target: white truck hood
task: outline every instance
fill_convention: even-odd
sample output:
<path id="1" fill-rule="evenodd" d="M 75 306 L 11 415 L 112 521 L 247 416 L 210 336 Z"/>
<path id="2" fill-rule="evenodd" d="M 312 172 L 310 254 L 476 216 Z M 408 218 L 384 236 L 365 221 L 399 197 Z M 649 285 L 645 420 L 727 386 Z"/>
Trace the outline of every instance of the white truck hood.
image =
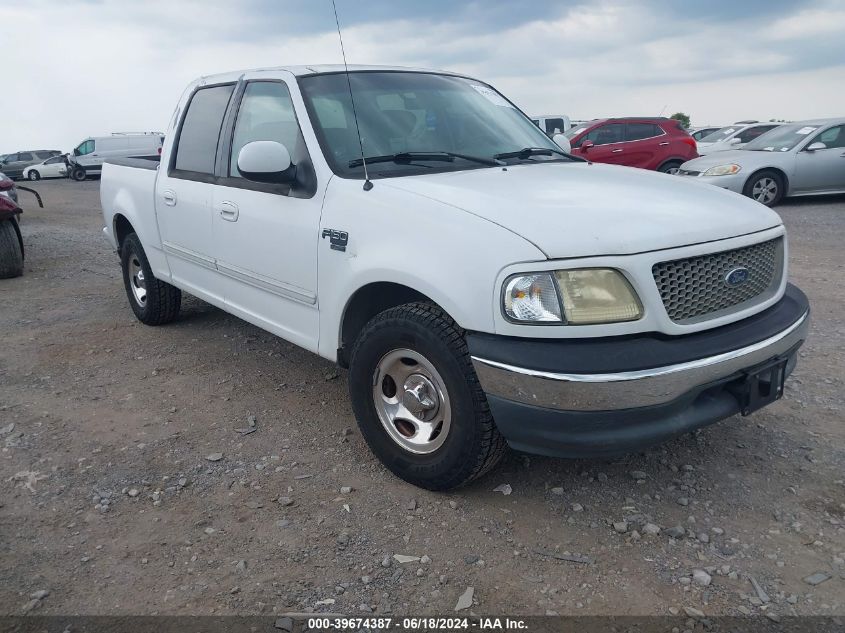
<path id="1" fill-rule="evenodd" d="M 777 214 L 761 204 L 731 192 L 686 178 L 626 167 L 580 163 L 548 163 L 462 171 L 379 180 L 376 186 L 388 186 L 444 203 L 495 223 L 527 239 L 552 259 L 607 255 L 621 255 L 665 249 L 730 238 L 779 226 L 782 222 Z"/>

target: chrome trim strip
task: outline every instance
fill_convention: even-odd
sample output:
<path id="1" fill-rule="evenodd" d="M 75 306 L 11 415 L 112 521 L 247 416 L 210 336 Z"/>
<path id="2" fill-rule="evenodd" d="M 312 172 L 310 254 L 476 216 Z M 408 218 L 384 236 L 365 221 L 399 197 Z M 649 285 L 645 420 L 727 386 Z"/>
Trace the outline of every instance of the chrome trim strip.
<path id="1" fill-rule="evenodd" d="M 762 341 L 739 349 L 709 357 L 667 366 L 619 373 L 583 374 L 549 372 L 520 367 L 472 356 L 472 360 L 483 389 L 488 394 L 523 403 L 557 409 L 578 411 L 627 409 L 666 403 L 697 387 L 725 377 L 785 352 L 804 339 L 809 327 L 809 312 L 805 312 L 797 321 L 781 332 Z"/>
<path id="2" fill-rule="evenodd" d="M 218 261 L 217 266 L 218 271 L 223 274 L 237 280 L 273 294 L 289 299 L 312 305 L 316 304 L 316 295 L 299 288 L 260 275 L 233 265 Z"/>
<path id="3" fill-rule="evenodd" d="M 162 241 L 163 250 L 168 254 L 179 257 L 190 262 L 212 270 L 217 270 L 214 259 L 177 245 L 170 242 Z"/>

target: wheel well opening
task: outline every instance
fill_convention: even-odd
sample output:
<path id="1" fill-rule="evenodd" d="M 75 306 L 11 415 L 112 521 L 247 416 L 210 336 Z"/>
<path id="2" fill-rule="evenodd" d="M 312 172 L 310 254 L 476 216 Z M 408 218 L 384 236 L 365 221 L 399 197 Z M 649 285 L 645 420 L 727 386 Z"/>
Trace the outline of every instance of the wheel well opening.
<path id="1" fill-rule="evenodd" d="M 427 296 L 406 286 L 389 282 L 376 282 L 360 288 L 352 297 L 347 305 L 342 321 L 340 345 L 338 351 L 338 364 L 344 367 L 348 367 L 349 353 L 356 339 L 368 321 L 381 312 L 388 309 L 400 305 L 420 301 L 431 301 Z"/>
<path id="2" fill-rule="evenodd" d="M 122 246 L 123 242 L 127 235 L 134 232 L 134 229 L 128 219 L 119 214 L 115 216 L 114 223 L 114 232 L 118 248 L 119 251 Z"/>

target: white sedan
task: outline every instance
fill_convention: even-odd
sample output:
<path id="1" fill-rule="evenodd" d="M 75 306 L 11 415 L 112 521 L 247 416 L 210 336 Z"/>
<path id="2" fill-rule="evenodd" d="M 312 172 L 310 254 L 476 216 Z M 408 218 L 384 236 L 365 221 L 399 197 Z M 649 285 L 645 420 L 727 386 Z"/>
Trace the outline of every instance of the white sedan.
<path id="1" fill-rule="evenodd" d="M 37 164 L 25 168 L 22 173 L 24 179 L 35 181 L 45 178 L 64 178 L 67 174 L 67 168 L 64 156 L 55 156 Z"/>

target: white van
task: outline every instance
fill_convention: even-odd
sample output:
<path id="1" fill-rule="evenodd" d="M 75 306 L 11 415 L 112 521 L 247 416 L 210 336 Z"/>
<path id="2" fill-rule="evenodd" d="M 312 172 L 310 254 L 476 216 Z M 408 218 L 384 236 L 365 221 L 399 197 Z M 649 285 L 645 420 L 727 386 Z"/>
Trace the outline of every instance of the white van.
<path id="1" fill-rule="evenodd" d="M 75 180 L 81 181 L 90 175 L 99 175 L 103 164 L 106 160 L 122 158 L 142 158 L 159 160 L 164 140 L 164 134 L 159 132 L 147 133 L 114 133 L 109 136 L 93 137 L 86 138 L 72 151 L 74 156 L 70 158 L 72 165 L 69 176 Z"/>
<path id="2" fill-rule="evenodd" d="M 567 115 L 541 115 L 531 117 L 533 123 L 539 127 L 550 137 L 558 133 L 564 133 L 572 127 L 572 123 Z"/>

